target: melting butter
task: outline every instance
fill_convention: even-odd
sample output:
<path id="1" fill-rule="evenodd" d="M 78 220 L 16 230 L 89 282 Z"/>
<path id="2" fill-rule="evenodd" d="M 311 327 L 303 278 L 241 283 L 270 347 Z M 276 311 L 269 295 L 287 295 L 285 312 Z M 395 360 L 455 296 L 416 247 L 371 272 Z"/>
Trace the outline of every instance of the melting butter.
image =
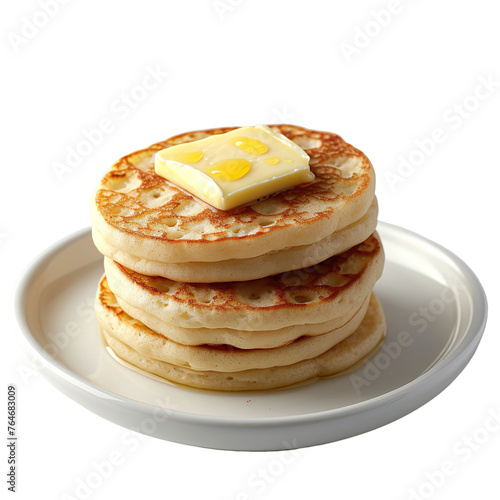
<path id="1" fill-rule="evenodd" d="M 265 153 L 268 151 L 268 147 L 263 143 L 256 139 L 251 137 L 238 137 L 233 140 L 234 145 L 247 153 L 255 155 L 260 155 Z"/>
<path id="2" fill-rule="evenodd" d="M 243 159 L 230 159 L 228 160 L 221 160 L 216 162 L 207 169 L 207 173 L 213 178 L 228 181 L 236 180 L 242 177 L 250 171 L 251 167 L 250 161 Z"/>
<path id="3" fill-rule="evenodd" d="M 159 151 L 155 156 L 155 169 L 156 173 L 218 209 L 228 210 L 300 184 L 312 182 L 315 178 L 309 167 L 309 156 L 296 144 L 281 134 L 263 125 L 252 127 L 243 127 L 224 134 L 213 135 L 200 140 L 178 145 Z"/>

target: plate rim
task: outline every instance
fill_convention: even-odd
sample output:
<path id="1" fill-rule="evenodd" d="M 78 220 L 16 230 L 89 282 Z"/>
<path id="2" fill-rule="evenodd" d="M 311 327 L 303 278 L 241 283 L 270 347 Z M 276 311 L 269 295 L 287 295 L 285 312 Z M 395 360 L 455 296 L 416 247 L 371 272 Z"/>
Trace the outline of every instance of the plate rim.
<path id="1" fill-rule="evenodd" d="M 472 308 L 471 322 L 463 339 L 454 350 L 423 373 L 401 386 L 367 400 L 336 408 L 292 415 L 261 417 L 234 417 L 199 414 L 168 408 L 168 420 L 188 424 L 221 425 L 232 428 L 310 424 L 344 417 L 350 414 L 370 411 L 400 399 L 410 392 L 426 384 L 430 378 L 437 377 L 453 364 L 460 367 L 451 381 L 466 367 L 481 339 L 487 322 L 488 310 L 487 298 L 483 287 L 477 276 L 465 262 L 453 252 L 439 244 L 415 232 L 395 224 L 379 221 L 376 229 L 382 228 L 383 232 L 390 231 L 404 234 L 434 248 L 453 261 L 465 276 L 467 283 L 471 284 Z M 91 227 L 84 227 L 60 239 L 35 256 L 20 274 L 15 289 L 12 308 L 16 325 L 23 343 L 22 347 L 33 365 L 33 355 L 43 359 L 43 369 L 48 369 L 55 375 L 74 386 L 100 399 L 105 399 L 129 406 L 142 413 L 148 412 L 156 406 L 135 400 L 96 386 L 55 359 L 39 344 L 31 331 L 24 313 L 26 296 L 29 284 L 46 261 L 56 254 L 69 244 L 81 238 L 91 237 Z M 37 370 L 45 378 L 44 370 Z M 243 391 L 249 394 L 253 391 Z"/>

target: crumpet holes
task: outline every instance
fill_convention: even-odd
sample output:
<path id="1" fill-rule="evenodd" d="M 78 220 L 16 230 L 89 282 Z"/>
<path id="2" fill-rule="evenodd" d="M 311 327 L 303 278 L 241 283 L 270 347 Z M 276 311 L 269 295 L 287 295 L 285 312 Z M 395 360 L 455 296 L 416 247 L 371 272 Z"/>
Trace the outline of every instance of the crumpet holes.
<path id="1" fill-rule="evenodd" d="M 333 287 L 335 288 L 343 286 L 351 281 L 350 275 L 345 275 L 337 273 L 331 273 L 320 280 L 319 284 L 321 285 Z"/>
<path id="2" fill-rule="evenodd" d="M 173 227 L 177 225 L 178 221 L 177 219 L 173 218 L 165 218 L 160 222 L 168 227 Z"/>
<path id="3" fill-rule="evenodd" d="M 247 231 L 245 227 L 235 227 L 231 229 L 231 233 L 235 235 L 239 235 L 241 236 L 247 234 Z"/>
<path id="4" fill-rule="evenodd" d="M 316 298 L 314 294 L 310 293 L 304 293 L 294 297 L 295 302 L 299 304 L 307 303 L 312 302 Z"/>
<path id="5" fill-rule="evenodd" d="M 238 300 L 249 305 L 252 305 L 260 301 L 265 297 L 265 293 L 263 290 L 255 289 L 249 289 L 242 286 L 237 294 Z"/>
<path id="6" fill-rule="evenodd" d="M 134 173 L 122 173 L 113 169 L 105 178 L 105 187 L 111 191 L 123 193 L 127 193 L 133 190 L 138 188 L 142 183 L 141 179 Z"/>
<path id="7" fill-rule="evenodd" d="M 129 216 L 133 214 L 133 211 L 125 207 L 121 207 L 118 205 L 112 205 L 110 208 L 110 213 L 114 215 Z"/>
<path id="8" fill-rule="evenodd" d="M 123 197 L 119 195 L 115 195 L 107 198 L 108 199 L 108 203 L 113 204 L 115 204 L 119 202 L 122 198 Z"/>
<path id="9" fill-rule="evenodd" d="M 154 209 L 162 206 L 170 200 L 171 196 L 169 193 L 161 189 L 153 189 L 146 192 L 139 194 L 138 201 L 144 206 L 148 208 Z"/>
<path id="10" fill-rule="evenodd" d="M 260 227 L 266 227 L 270 226 L 274 224 L 274 221 L 271 219 L 264 218 L 266 219 L 262 219 L 258 220 L 258 223 Z"/>
<path id="11" fill-rule="evenodd" d="M 250 291 L 246 291 L 240 295 L 242 296 L 242 297 L 245 302 L 253 302 L 257 301 L 261 299 L 261 294 L 260 294 L 257 292 Z"/>
<path id="12" fill-rule="evenodd" d="M 254 211 L 262 215 L 273 215 L 281 213 L 285 210 L 281 202 L 272 198 L 267 200 L 260 202 L 256 204 L 252 207 Z"/>

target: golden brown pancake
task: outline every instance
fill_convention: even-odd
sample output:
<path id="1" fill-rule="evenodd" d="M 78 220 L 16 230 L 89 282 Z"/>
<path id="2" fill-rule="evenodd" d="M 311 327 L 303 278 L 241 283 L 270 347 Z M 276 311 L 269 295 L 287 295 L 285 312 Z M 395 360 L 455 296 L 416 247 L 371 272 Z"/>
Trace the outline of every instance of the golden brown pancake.
<path id="1" fill-rule="evenodd" d="M 110 247 L 131 255 L 137 259 L 168 263 L 205 262 L 218 262 L 230 259 L 245 259 L 296 246 L 309 245 L 323 239 L 361 219 L 373 202 L 375 183 L 373 168 L 365 155 L 335 134 L 315 131 L 291 125 L 270 126 L 295 142 L 304 149 L 310 157 L 311 170 L 315 175 L 314 182 L 289 189 L 264 200 L 228 211 L 217 210 L 175 186 L 154 172 L 154 153 L 167 147 L 230 131 L 234 128 L 215 129 L 182 134 L 122 158 L 106 173 L 97 189 L 91 204 L 92 222 L 95 230 Z"/>
<path id="2" fill-rule="evenodd" d="M 258 330 L 250 331 L 227 328 L 206 328 L 202 327 L 192 328 L 186 328 L 163 322 L 154 316 L 127 303 L 113 294 L 117 304 L 131 317 L 139 320 L 154 331 L 180 344 L 193 346 L 206 344 L 215 345 L 228 345 L 243 349 L 268 349 L 286 345 L 305 335 L 310 336 L 322 335 L 342 327 L 356 314 L 365 308 L 369 300 L 368 296 L 359 301 L 353 302 L 352 306 L 341 315 L 325 322 L 293 325 L 275 330 Z"/>
<path id="3" fill-rule="evenodd" d="M 284 366 L 317 356 L 340 342 L 354 332 L 364 318 L 369 302 L 369 297 L 347 322 L 335 330 L 319 335 L 304 335 L 285 345 L 266 349 L 241 349 L 228 344 L 221 345 L 205 344 L 194 346 L 181 344 L 144 326 L 139 332 L 125 328 L 114 319 L 117 314 L 124 321 L 130 323 L 138 320 L 125 313 L 107 287 L 105 276 L 100 283 L 96 299 L 96 312 L 98 321 L 109 335 L 123 342 L 141 354 L 154 359 L 198 371 L 208 371 L 229 372 Z"/>
<path id="4" fill-rule="evenodd" d="M 160 276 L 177 281 L 197 283 L 209 283 L 233 281 L 248 281 L 279 273 L 311 266 L 319 263 L 332 256 L 342 252 L 363 241 L 374 232 L 377 224 L 378 206 L 375 198 L 367 213 L 359 220 L 348 226 L 319 241 L 309 245 L 295 246 L 272 252 L 248 259 L 232 259 L 215 262 L 166 263 L 139 258 L 116 248 L 105 241 L 94 227 L 92 234 L 95 245 L 102 254 L 139 273 L 152 276 Z"/>
<path id="5" fill-rule="evenodd" d="M 229 328 L 248 331 L 263 330 L 275 330 L 294 325 L 325 322 L 343 315 L 355 303 L 359 304 L 369 293 L 382 273 L 384 261 L 383 249 L 379 237 L 375 233 L 362 243 L 315 266 L 246 282 L 210 283 L 182 283 L 159 277 L 145 276 L 130 270 L 105 257 L 105 271 L 110 290 L 126 303 L 155 317 L 165 323 L 188 328 Z"/>
<path id="6" fill-rule="evenodd" d="M 218 371 L 195 370 L 185 367 L 179 366 L 142 354 L 109 332 L 110 328 L 129 331 L 122 338 L 139 336 L 149 329 L 136 320 L 129 321 L 119 308 L 109 308 L 109 317 L 101 328 L 106 342 L 116 356 L 149 374 L 155 375 L 174 383 L 202 389 L 225 391 L 238 391 L 271 389 L 284 387 L 320 377 L 332 376 L 348 369 L 373 352 L 385 336 L 386 328 L 385 320 L 381 306 L 376 296 L 372 294 L 367 312 L 358 328 L 344 340 L 322 354 L 290 365 L 240 371 L 227 373 Z"/>

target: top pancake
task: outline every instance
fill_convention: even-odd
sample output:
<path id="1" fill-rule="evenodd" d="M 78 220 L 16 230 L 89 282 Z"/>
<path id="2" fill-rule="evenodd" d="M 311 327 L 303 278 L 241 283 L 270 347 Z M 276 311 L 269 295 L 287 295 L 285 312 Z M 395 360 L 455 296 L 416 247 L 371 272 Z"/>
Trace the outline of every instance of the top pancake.
<path id="1" fill-rule="evenodd" d="M 291 125 L 270 126 L 303 148 L 310 157 L 310 167 L 316 178 L 313 182 L 278 193 L 267 199 L 228 211 L 217 210 L 158 176 L 154 170 L 154 154 L 159 150 L 178 144 L 198 140 L 211 135 L 229 132 L 232 128 L 222 128 L 187 133 L 179 135 L 122 158 L 106 173 L 97 189 L 91 206 L 92 222 L 97 231 L 110 245 L 136 256 L 161 262 L 213 262 L 228 259 L 252 258 L 270 252 L 290 247 L 311 244 L 322 239 L 360 219 L 367 211 L 373 200 L 375 185 L 373 169 L 367 157 L 360 151 L 345 142 L 336 134 L 315 131 Z"/>

